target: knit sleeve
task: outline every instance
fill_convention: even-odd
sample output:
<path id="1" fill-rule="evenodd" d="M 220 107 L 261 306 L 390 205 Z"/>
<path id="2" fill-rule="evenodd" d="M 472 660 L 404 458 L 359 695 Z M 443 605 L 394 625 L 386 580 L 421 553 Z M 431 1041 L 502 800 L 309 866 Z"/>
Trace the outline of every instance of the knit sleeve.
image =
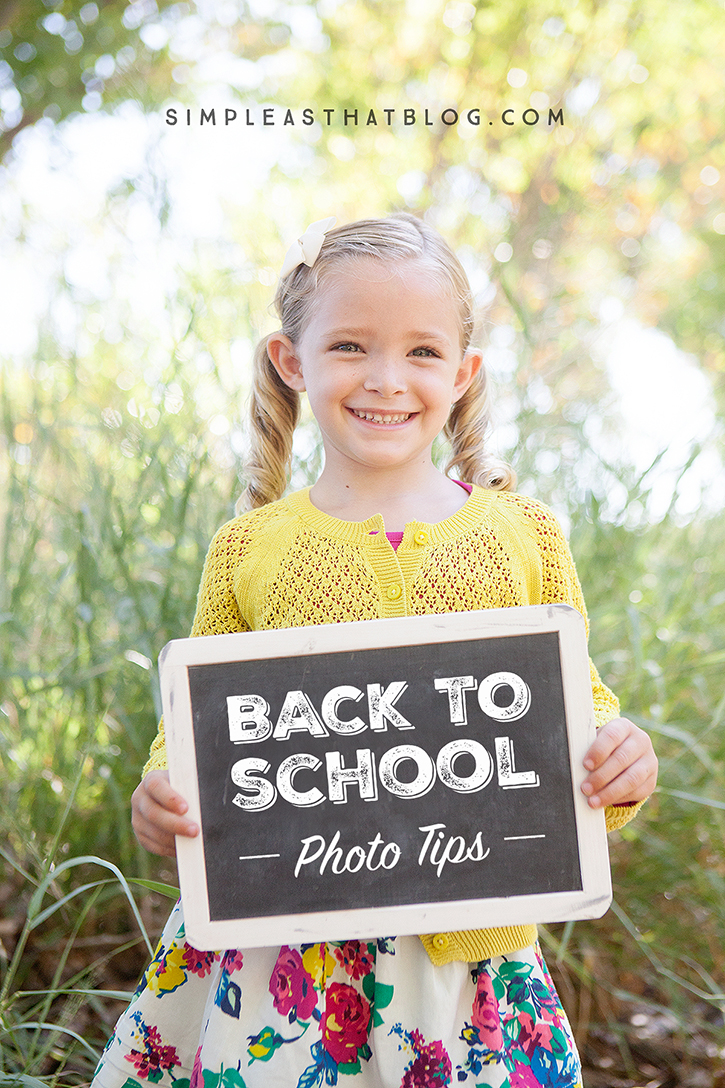
<path id="1" fill-rule="evenodd" d="M 234 574 L 245 551 L 245 541 L 238 519 L 223 525 L 214 538 L 206 557 L 198 594 L 196 611 L 190 633 L 191 637 L 247 631 L 251 629 L 240 612 L 234 589 Z M 162 719 L 156 736 L 151 746 L 148 760 L 143 769 L 143 778 L 153 769 L 164 769 L 168 766 L 165 741 L 164 724 Z"/>
<path id="2" fill-rule="evenodd" d="M 570 549 L 560 525 L 554 514 L 542 504 L 530 499 L 521 500 L 529 537 L 533 540 L 539 559 L 541 573 L 540 604 L 565 603 L 577 609 L 583 615 L 588 637 L 589 625 L 582 589 Z M 620 715 L 619 701 L 612 691 L 603 683 L 594 663 L 589 659 L 595 721 L 598 729 Z M 605 809 L 607 831 L 611 831 L 622 827 L 636 815 L 643 802 L 631 805 L 609 806 Z"/>

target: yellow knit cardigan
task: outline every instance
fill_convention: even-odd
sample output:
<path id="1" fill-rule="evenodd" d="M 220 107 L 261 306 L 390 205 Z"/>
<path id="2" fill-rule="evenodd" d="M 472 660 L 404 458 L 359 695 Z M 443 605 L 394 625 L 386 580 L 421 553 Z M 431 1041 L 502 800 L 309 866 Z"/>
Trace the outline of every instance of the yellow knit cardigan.
<path id="1" fill-rule="evenodd" d="M 586 616 L 584 600 L 572 556 L 556 518 L 542 503 L 516 494 L 476 488 L 456 514 L 438 523 L 409 522 L 396 552 L 387 540 L 380 514 L 360 523 L 340 521 L 319 511 L 310 501 L 308 488 L 228 522 L 217 532 L 206 558 L 191 635 L 195 636 L 362 620 L 535 604 L 568 603 Z M 424 935 L 420 938 L 435 965 L 457 960 L 474 962 L 531 945 L 536 939 L 536 926 L 526 925 Z M 619 702 L 590 665 L 596 722 L 599 727 L 619 714 Z M 143 773 L 167 765 L 162 722 Z M 622 826 L 637 812 L 639 805 L 606 809 L 608 831 Z"/>

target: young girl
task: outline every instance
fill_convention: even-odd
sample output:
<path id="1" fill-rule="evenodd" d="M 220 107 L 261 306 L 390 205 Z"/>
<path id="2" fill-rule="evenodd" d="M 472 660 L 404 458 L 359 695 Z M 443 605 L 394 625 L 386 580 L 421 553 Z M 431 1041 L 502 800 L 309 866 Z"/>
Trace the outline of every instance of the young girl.
<path id="1" fill-rule="evenodd" d="M 555 518 L 542 504 L 511 492 L 513 472 L 492 460 L 484 448 L 488 417 L 481 351 L 470 346 L 473 322 L 470 288 L 460 263 L 437 233 L 412 216 L 398 215 L 330 229 L 331 221 L 314 224 L 289 253 L 275 298 L 282 328 L 262 341 L 256 355 L 246 513 L 221 527 L 207 555 L 192 633 L 198 635 L 563 601 L 585 612 L 573 560 Z M 150 1083 L 179 1088 L 309 1088 L 352 1081 L 364 1088 L 437 1088 L 448 1085 L 572 1088 L 582 1083 L 579 1061 L 570 1028 L 538 948 L 535 926 L 203 953 L 185 943 L 181 905 L 175 906 L 154 959 L 107 1047 L 92 1084 L 97 1088 L 132 1088 Z M 591 668 L 598 735 L 586 757 L 584 791 L 592 808 L 606 806 L 608 828 L 624 825 L 655 786 L 656 760 L 648 736 L 618 713 L 617 701 Z M 184 799 L 169 787 L 162 728 L 133 799 L 133 824 L 140 842 L 155 854 L 174 856 L 174 835 L 196 836 Z M 282 498 L 303 390 L 321 429 L 325 467 L 313 487 Z M 431 446 L 442 431 L 451 443 L 450 476 L 434 466 Z"/>

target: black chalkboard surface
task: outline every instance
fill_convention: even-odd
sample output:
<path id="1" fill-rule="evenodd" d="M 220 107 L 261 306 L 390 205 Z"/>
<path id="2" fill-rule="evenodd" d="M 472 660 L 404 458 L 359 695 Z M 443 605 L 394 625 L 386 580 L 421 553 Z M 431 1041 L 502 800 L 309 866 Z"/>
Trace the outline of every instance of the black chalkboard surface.
<path id="1" fill-rule="evenodd" d="M 403 618 L 177 640 L 162 651 L 160 669 L 171 782 L 186 798 L 203 834 L 196 839 L 176 839 L 187 935 L 196 948 L 207 949 L 428 932 L 599 916 L 609 906 L 611 891 L 603 813 L 590 810 L 580 792 L 583 756 L 595 733 L 584 624 L 580 613 L 564 604 Z"/>

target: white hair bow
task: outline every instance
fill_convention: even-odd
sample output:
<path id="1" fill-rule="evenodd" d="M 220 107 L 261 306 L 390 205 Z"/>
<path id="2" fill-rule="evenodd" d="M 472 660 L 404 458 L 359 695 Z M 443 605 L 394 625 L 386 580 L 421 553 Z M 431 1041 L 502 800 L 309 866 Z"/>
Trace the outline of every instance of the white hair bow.
<path id="1" fill-rule="evenodd" d="M 331 216 L 313 223 L 307 228 L 303 235 L 291 245 L 285 256 L 279 278 L 283 279 L 303 263 L 312 268 L 318 256 L 324 240 L 325 235 L 334 225 L 337 217 Z"/>

